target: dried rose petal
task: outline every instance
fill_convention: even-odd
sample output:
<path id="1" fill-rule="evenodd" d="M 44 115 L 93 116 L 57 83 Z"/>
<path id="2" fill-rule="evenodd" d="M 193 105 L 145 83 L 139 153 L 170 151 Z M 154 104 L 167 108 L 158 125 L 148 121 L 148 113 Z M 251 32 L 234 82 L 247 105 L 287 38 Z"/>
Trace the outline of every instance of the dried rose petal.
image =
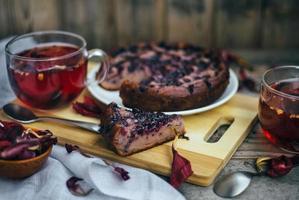
<path id="1" fill-rule="evenodd" d="M 120 167 L 115 167 L 113 166 L 115 172 L 119 174 L 119 175 L 122 179 L 122 180 L 126 181 L 130 179 L 129 172 L 124 169 Z"/>
<path id="2" fill-rule="evenodd" d="M 89 194 L 89 193 L 94 189 L 90 187 L 83 179 L 72 176 L 70 179 L 67 180 L 66 185 L 68 189 L 73 195 L 80 196 L 85 196 Z"/>
<path id="3" fill-rule="evenodd" d="M 128 172 L 124 169 L 120 167 L 115 167 L 114 164 L 109 161 L 105 160 L 103 160 L 107 165 L 113 168 L 114 172 L 116 172 L 122 179 L 122 180 L 126 181 L 126 180 L 130 179 L 129 174 L 129 172 Z M 85 153 L 81 150 L 79 146 L 75 145 L 67 144 L 66 142 L 65 147 L 66 151 L 69 153 L 74 152 L 72 151 L 77 151 L 82 155 L 89 158 L 91 158 L 93 157 Z"/>
<path id="4" fill-rule="evenodd" d="M 84 96 L 84 103 L 91 106 L 98 107 L 95 100 L 89 96 Z"/>
<path id="5" fill-rule="evenodd" d="M 290 172 L 290 171 L 293 167 L 293 164 L 291 159 L 285 156 L 279 156 L 281 157 L 271 159 L 271 161 L 269 163 L 269 169 L 267 173 L 270 177 L 277 177 L 285 175 Z"/>
<path id="6" fill-rule="evenodd" d="M 256 92 L 257 92 L 256 85 L 255 81 L 254 80 L 250 78 L 247 78 L 241 81 L 243 82 L 241 84 L 246 87 L 249 91 Z"/>
<path id="7" fill-rule="evenodd" d="M 189 161 L 183 157 L 175 150 L 174 145 L 172 145 L 173 159 L 172 164 L 172 168 L 170 178 L 170 183 L 173 187 L 178 188 L 187 178 L 193 174 L 190 161 Z"/>
<path id="8" fill-rule="evenodd" d="M 248 90 L 253 92 L 257 92 L 256 83 L 252 78 L 248 77 L 247 73 L 246 73 L 245 69 L 241 68 L 239 71 L 240 81 L 240 87 L 244 87 L 243 86 L 248 89 Z"/>
<path id="9" fill-rule="evenodd" d="M 48 135 L 52 136 L 54 134 L 49 130 L 36 130 L 38 131 L 34 131 L 38 134 L 38 136 L 42 137 Z"/>
<path id="10" fill-rule="evenodd" d="M 54 145 L 57 144 L 57 137 L 53 136 L 49 137 L 46 138 L 44 137 L 40 139 L 40 142 L 43 150 L 45 150 L 49 148 L 49 147 Z"/>
<path id="11" fill-rule="evenodd" d="M 69 153 L 74 152 L 72 151 L 77 151 L 82 155 L 89 158 L 91 158 L 93 157 L 87 154 L 82 151 L 81 150 L 79 146 L 75 145 L 67 144 L 66 142 L 65 147 L 66 151 Z"/>
<path id="12" fill-rule="evenodd" d="M 79 149 L 80 148 L 76 145 L 71 145 L 66 143 L 65 146 L 66 151 L 69 153 L 72 153 L 70 152 L 75 151 Z"/>
<path id="13" fill-rule="evenodd" d="M 29 159 L 35 157 L 36 155 L 35 151 L 31 151 L 26 149 L 24 151 L 17 156 L 17 158 L 21 160 L 25 159 Z"/>
<path id="14" fill-rule="evenodd" d="M 130 179 L 129 172 L 124 169 L 120 167 L 115 166 L 115 164 L 110 161 L 103 159 L 104 162 L 116 172 L 122 180 L 126 181 Z"/>
<path id="15" fill-rule="evenodd" d="M 49 131 L 34 131 L 30 129 L 25 129 L 21 124 L 14 122 L 0 121 L 0 135 L 2 139 L 0 141 L 0 158 L 5 159 L 26 159 L 34 157 L 40 154 L 46 150 L 52 145 L 57 143 L 57 138 Z"/>
<path id="16" fill-rule="evenodd" d="M 25 137 L 17 137 L 16 139 L 16 143 L 19 144 L 28 144 L 35 145 L 40 144 L 40 140 L 39 138 Z"/>
<path id="17" fill-rule="evenodd" d="M 282 156 L 274 158 L 267 158 L 269 157 L 262 158 L 258 158 L 256 161 L 256 167 L 258 172 L 262 174 L 264 174 L 271 177 L 278 177 L 283 176 L 287 174 L 291 171 L 293 167 L 299 165 L 299 156 L 287 157 L 283 155 Z"/>
<path id="18" fill-rule="evenodd" d="M 228 50 L 222 50 L 221 52 L 221 56 L 223 60 L 230 63 L 234 63 L 238 65 L 240 68 L 250 70 L 248 71 L 252 71 L 254 68 L 248 61 L 238 55 L 232 53 L 227 51 Z"/>
<path id="19" fill-rule="evenodd" d="M 102 110 L 95 102 L 91 97 L 87 96 L 84 97 L 84 102 L 77 102 L 73 103 L 73 109 L 80 114 L 86 116 L 94 117 L 99 118 L 102 112 Z"/>
<path id="20" fill-rule="evenodd" d="M 12 145 L 12 143 L 10 141 L 6 140 L 1 140 L 0 143 L 0 150 L 4 149 Z"/>
<path id="21" fill-rule="evenodd" d="M 230 52 L 223 50 L 221 56 L 223 60 L 229 63 L 233 63 L 237 64 L 240 69 L 239 71 L 240 83 L 240 88 L 244 87 L 253 92 L 257 92 L 257 89 L 255 80 L 254 80 L 248 76 L 246 72 L 247 70 L 251 71 L 255 68 L 253 66 L 249 64 L 246 60 L 239 56 Z"/>
<path id="22" fill-rule="evenodd" d="M 3 131 L 2 132 L 0 127 L 0 129 L 0 140 L 2 140 L 6 139 L 6 135 Z"/>
<path id="23" fill-rule="evenodd" d="M 42 147 L 43 150 L 47 149 L 51 146 L 56 144 L 57 142 L 57 138 L 54 136 L 47 135 L 39 138 L 26 137 L 17 137 L 16 142 L 18 144 L 28 144 L 32 147 L 33 146 L 38 146 Z"/>
<path id="24" fill-rule="evenodd" d="M 6 148 L 1 152 L 0 153 L 0 158 L 7 159 L 12 159 L 18 156 L 19 155 L 26 149 L 31 145 L 28 144 L 14 144 L 16 145 L 10 146 Z"/>
<path id="25" fill-rule="evenodd" d="M 1 121 L 0 120 L 2 126 L 0 126 L 0 136 L 3 140 L 4 138 L 10 140 L 12 143 L 16 137 L 22 134 L 25 129 L 21 124 L 15 122 Z"/>

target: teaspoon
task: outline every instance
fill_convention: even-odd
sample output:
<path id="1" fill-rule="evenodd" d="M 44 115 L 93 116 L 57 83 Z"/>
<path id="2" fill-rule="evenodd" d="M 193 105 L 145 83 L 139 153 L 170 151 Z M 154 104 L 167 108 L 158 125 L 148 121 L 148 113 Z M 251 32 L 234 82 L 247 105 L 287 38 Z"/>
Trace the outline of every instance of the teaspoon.
<path id="1" fill-rule="evenodd" d="M 48 121 L 57 122 L 69 125 L 75 126 L 91 131 L 98 133 L 101 133 L 99 132 L 100 128 L 100 125 L 95 123 L 86 122 L 60 118 L 47 116 L 37 116 L 30 110 L 17 104 L 10 103 L 3 106 L 3 110 L 6 115 L 12 119 L 25 124 L 31 123 L 39 121 Z"/>
<path id="2" fill-rule="evenodd" d="M 239 172 L 234 172 L 230 174 L 224 176 L 219 179 L 214 185 L 213 189 L 215 193 L 219 196 L 226 198 L 231 198 L 241 194 L 243 192 L 247 189 L 251 182 L 252 177 L 261 175 L 258 173 L 256 173 L 244 171 L 237 171 Z"/>
<path id="3" fill-rule="evenodd" d="M 213 188 L 214 192 L 219 196 L 226 198 L 232 198 L 237 196 L 244 192 L 249 186 L 253 177 L 256 176 L 261 176 L 264 174 L 262 173 L 257 173 L 245 171 L 238 171 L 226 175 L 217 180 Z M 288 172 L 287 176 L 289 180 L 295 181 L 299 181 L 299 168 L 297 164 Z"/>

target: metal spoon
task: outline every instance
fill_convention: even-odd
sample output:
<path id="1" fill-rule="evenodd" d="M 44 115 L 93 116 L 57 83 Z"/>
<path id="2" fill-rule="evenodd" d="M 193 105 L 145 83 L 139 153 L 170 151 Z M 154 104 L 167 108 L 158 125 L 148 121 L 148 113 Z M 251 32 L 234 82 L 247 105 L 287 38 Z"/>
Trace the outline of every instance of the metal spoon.
<path id="1" fill-rule="evenodd" d="M 222 197 L 227 198 L 231 198 L 241 194 L 243 192 L 247 189 L 251 182 L 252 177 L 261 175 L 258 173 L 256 173 L 244 171 L 237 171 L 239 172 L 234 172 L 230 174 L 226 175 L 222 177 L 214 184 L 214 188 L 213 189 L 216 194 Z"/>
<path id="2" fill-rule="evenodd" d="M 48 121 L 57 122 L 69 125 L 75 126 L 91 131 L 98 133 L 99 133 L 100 128 L 101 128 L 99 124 L 86 122 L 73 120 L 59 118 L 55 117 L 45 116 L 36 116 L 33 112 L 26 108 L 16 104 L 10 103 L 3 106 L 3 110 L 6 115 L 12 119 L 24 124 L 31 123 L 39 121 Z"/>
<path id="3" fill-rule="evenodd" d="M 217 180 L 213 188 L 214 192 L 219 196 L 226 198 L 232 198 L 237 196 L 244 192 L 248 187 L 250 185 L 251 181 L 254 176 L 260 176 L 264 175 L 261 173 L 257 173 L 245 171 L 238 171 L 226 175 Z M 289 180 L 295 181 L 299 181 L 299 168 L 297 164 L 296 164 L 287 175 Z"/>

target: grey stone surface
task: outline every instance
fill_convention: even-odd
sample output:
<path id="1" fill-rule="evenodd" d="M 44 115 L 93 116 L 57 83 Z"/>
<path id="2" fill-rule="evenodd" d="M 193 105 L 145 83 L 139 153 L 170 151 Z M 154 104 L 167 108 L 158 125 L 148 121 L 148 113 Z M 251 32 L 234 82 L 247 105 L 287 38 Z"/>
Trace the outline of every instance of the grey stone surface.
<path id="1" fill-rule="evenodd" d="M 276 179 L 265 177 L 255 177 L 252 181 L 251 185 L 244 193 L 234 199 L 258 200 L 260 199 L 269 200 L 267 199 L 276 200 L 299 200 L 299 167 L 287 176 L 282 178 Z M 200 199 L 207 200 L 224 199 L 217 196 L 212 190 L 212 186 L 206 187 L 202 187 L 187 183 L 184 183 L 178 190 L 184 194 L 187 200 L 196 200 Z M 15 98 L 15 97 L 10 88 L 8 82 L 5 61 L 3 52 L 4 50 L 4 43 L 7 41 L 0 41 L 0 105 L 1 107 L 6 103 L 10 101 Z M 242 170 L 252 170 L 252 165 L 249 164 L 254 162 L 252 159 L 232 159 L 224 169 L 219 176 L 220 177 L 231 172 Z M 165 176 L 161 178 L 167 179 Z"/>

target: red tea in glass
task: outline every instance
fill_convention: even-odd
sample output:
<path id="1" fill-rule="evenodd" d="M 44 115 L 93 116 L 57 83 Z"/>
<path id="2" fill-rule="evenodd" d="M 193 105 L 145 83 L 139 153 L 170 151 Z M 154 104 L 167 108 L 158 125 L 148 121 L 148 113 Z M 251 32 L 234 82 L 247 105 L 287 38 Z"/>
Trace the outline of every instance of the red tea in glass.
<path id="1" fill-rule="evenodd" d="M 10 83 L 12 88 L 19 99 L 26 104 L 36 108 L 45 109 L 53 108 L 70 102 L 80 94 L 85 87 L 85 81 L 87 73 L 87 68 L 88 58 L 93 56 L 104 57 L 104 61 L 100 61 L 104 70 L 108 70 L 107 56 L 100 50 L 93 50 L 90 54 L 86 49 L 86 43 L 83 38 L 75 34 L 58 31 L 50 31 L 46 32 L 39 32 L 27 34 L 18 37 L 9 42 L 6 47 L 7 67 Z"/>
<path id="2" fill-rule="evenodd" d="M 261 90 L 259 104 L 259 119 L 261 124 L 262 130 L 267 139 L 271 142 L 275 144 L 288 151 L 298 153 L 299 151 L 299 67 L 294 66 L 289 66 L 287 67 L 281 67 L 272 69 L 266 72 L 264 75 L 261 86 Z"/>
<path id="3" fill-rule="evenodd" d="M 14 64 L 16 67 L 12 68 L 8 68 L 9 79 L 12 87 L 19 99 L 25 103 L 38 108 L 51 108 L 72 100 L 78 96 L 85 87 L 85 79 L 87 71 L 87 58 L 82 54 L 51 61 L 29 61 L 15 60 Z M 26 57 L 34 59 L 41 58 L 50 58 L 59 56 L 63 56 L 77 52 L 79 47 L 62 45 L 54 45 L 52 46 L 36 47 L 32 49 L 19 53 L 18 56 Z"/>

